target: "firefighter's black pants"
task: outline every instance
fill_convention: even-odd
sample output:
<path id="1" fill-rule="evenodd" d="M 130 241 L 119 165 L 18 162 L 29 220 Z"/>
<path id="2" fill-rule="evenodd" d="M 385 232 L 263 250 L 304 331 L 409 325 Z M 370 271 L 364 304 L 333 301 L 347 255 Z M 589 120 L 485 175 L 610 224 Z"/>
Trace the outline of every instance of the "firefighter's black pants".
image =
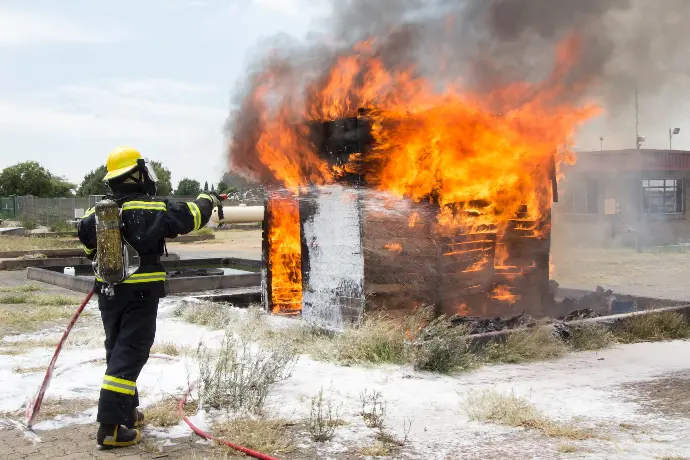
<path id="1" fill-rule="evenodd" d="M 111 298 L 100 294 L 98 301 L 106 336 L 105 343 L 107 368 L 101 388 L 98 408 L 97 421 L 103 424 L 118 424 L 131 426 L 134 421 L 134 412 L 139 403 L 138 392 L 136 388 L 136 382 L 142 369 L 148 360 L 150 350 L 155 338 L 156 322 L 159 298 L 133 299 L 120 299 L 116 296 Z"/>

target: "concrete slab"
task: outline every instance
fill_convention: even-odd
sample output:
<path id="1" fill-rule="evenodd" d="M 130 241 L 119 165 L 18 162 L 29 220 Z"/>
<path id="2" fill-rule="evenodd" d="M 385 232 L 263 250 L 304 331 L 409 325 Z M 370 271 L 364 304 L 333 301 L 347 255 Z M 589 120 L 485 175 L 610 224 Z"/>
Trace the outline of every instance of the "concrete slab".
<path id="1" fill-rule="evenodd" d="M 23 236 L 25 233 L 25 229 L 22 227 L 13 227 L 11 228 L 0 228 L 0 237 L 1 235 L 14 236 Z"/>
<path id="2" fill-rule="evenodd" d="M 261 273 L 248 273 L 246 274 L 239 274 L 216 276 L 182 277 L 169 278 L 165 283 L 167 295 L 235 288 L 261 286 Z M 76 276 L 66 275 L 58 271 L 41 268 L 32 267 L 27 270 L 27 278 L 62 287 L 78 292 L 87 293 L 93 286 L 95 277 L 89 276 Z"/>
<path id="3" fill-rule="evenodd" d="M 67 266 L 86 265 L 90 265 L 91 261 L 85 257 L 46 257 L 48 258 L 24 259 L 18 259 L 0 260 L 0 270 L 22 270 L 31 267 L 54 267 L 58 266 L 62 267 Z M 166 258 L 166 256 L 161 257 L 161 261 L 164 262 L 179 261 L 179 255 L 175 254 L 169 254 Z M 38 254 L 44 254 L 40 250 Z"/>

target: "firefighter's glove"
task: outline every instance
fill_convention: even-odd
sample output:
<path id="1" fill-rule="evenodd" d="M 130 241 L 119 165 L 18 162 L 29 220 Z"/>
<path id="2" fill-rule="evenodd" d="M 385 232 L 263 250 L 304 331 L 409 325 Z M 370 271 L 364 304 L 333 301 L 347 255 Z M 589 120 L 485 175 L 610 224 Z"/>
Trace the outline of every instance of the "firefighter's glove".
<path id="1" fill-rule="evenodd" d="M 222 205 L 223 198 L 215 192 L 211 192 L 210 195 L 213 200 L 213 205 L 217 207 L 219 220 L 224 220 L 223 203 Z"/>

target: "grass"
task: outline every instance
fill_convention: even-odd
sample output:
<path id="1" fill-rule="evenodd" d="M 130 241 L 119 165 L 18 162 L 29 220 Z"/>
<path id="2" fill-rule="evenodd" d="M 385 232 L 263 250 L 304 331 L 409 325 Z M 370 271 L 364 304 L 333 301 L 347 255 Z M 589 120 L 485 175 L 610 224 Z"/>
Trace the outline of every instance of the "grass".
<path id="1" fill-rule="evenodd" d="M 620 322 L 615 325 L 612 332 L 616 340 L 621 343 L 633 343 L 649 341 L 657 341 L 683 339 L 690 338 L 690 321 L 683 315 L 679 313 L 670 311 L 631 316 Z"/>
<path id="2" fill-rule="evenodd" d="M 8 309 L 0 309 L 0 326 L 6 326 L 16 328 L 23 331 L 34 330 L 40 326 L 40 323 L 50 322 L 69 318 L 75 313 L 75 308 L 64 306 L 41 305 L 35 306 L 32 305 L 19 311 Z"/>
<path id="3" fill-rule="evenodd" d="M 494 363 L 518 363 L 558 358 L 566 354 L 569 350 L 565 343 L 555 336 L 548 327 L 540 326 L 528 331 L 517 331 L 507 336 L 504 343 L 492 343 L 486 346 L 482 352 L 486 361 Z"/>
<path id="4" fill-rule="evenodd" d="M 220 438 L 269 455 L 289 454 L 297 449 L 288 429 L 293 425 L 284 420 L 239 418 L 214 424 L 213 431 Z M 244 456 L 244 454 L 228 449 L 227 453 L 231 455 Z"/>
<path id="5" fill-rule="evenodd" d="M 10 305 L 23 304 L 31 304 L 41 306 L 62 306 L 73 305 L 78 306 L 81 301 L 82 300 L 75 297 L 60 295 L 39 295 L 17 294 L 9 294 L 0 296 L 0 304 Z"/>
<path id="6" fill-rule="evenodd" d="M 343 364 L 381 364 L 386 363 L 401 364 L 405 363 L 405 336 L 401 329 L 400 324 L 382 315 L 377 315 L 365 319 L 359 327 L 346 329 L 343 333 L 336 336 L 333 342 L 334 346 L 323 350 L 325 356 L 331 355 L 330 357 Z"/>
<path id="7" fill-rule="evenodd" d="M 173 312 L 173 316 L 178 317 L 189 323 L 206 326 L 212 329 L 222 329 L 234 319 L 236 320 L 241 318 L 241 316 L 224 304 L 202 301 L 194 302 L 182 301 Z"/>
<path id="8" fill-rule="evenodd" d="M 162 342 L 164 343 L 154 344 L 150 350 L 151 354 L 161 354 L 175 357 L 183 355 L 189 355 L 193 354 L 193 349 L 190 347 L 184 347 L 172 342 Z"/>
<path id="9" fill-rule="evenodd" d="M 144 408 L 145 418 L 146 423 L 158 427 L 170 427 L 178 425 L 181 420 L 178 411 L 179 399 L 170 397 L 162 400 L 148 407 Z M 183 408 L 184 415 L 189 416 L 194 415 L 197 411 L 198 407 L 197 402 L 189 402 Z"/>
<path id="10" fill-rule="evenodd" d="M 563 444 L 558 447 L 558 452 L 563 454 L 568 453 L 574 453 L 578 451 L 579 450 L 577 446 L 573 444 L 567 443 Z"/>
<path id="11" fill-rule="evenodd" d="M 0 304 L 10 305 L 23 304 L 28 302 L 30 296 L 23 294 L 12 294 L 0 296 Z"/>
<path id="12" fill-rule="evenodd" d="M 587 351 L 603 349 L 613 344 L 615 339 L 612 333 L 606 328 L 598 324 L 593 324 L 589 325 L 573 327 L 570 332 L 570 336 L 566 342 L 571 349 L 575 351 Z"/>
<path id="13" fill-rule="evenodd" d="M 33 284 L 28 284 L 30 285 L 25 285 L 5 287 L 6 286 L 0 287 L 0 293 L 29 293 L 37 291 L 41 289 L 41 287 Z"/>
<path id="14" fill-rule="evenodd" d="M 564 424 L 550 419 L 541 412 L 530 402 L 526 399 L 512 394 L 504 394 L 491 390 L 487 390 L 468 397 L 465 409 L 471 420 L 498 424 L 511 427 L 535 430 L 548 437 L 565 438 L 572 440 L 586 440 L 594 437 L 592 432 L 568 424 Z"/>
<path id="15" fill-rule="evenodd" d="M 12 371 L 17 374 L 21 374 L 38 373 L 45 372 L 46 370 L 45 365 L 40 367 L 16 368 Z"/>
<path id="16" fill-rule="evenodd" d="M 19 237 L 21 236 L 2 236 L 0 239 L 0 252 L 7 251 L 30 251 L 48 249 L 59 249 L 80 248 L 81 246 L 79 242 L 73 238 Z"/>

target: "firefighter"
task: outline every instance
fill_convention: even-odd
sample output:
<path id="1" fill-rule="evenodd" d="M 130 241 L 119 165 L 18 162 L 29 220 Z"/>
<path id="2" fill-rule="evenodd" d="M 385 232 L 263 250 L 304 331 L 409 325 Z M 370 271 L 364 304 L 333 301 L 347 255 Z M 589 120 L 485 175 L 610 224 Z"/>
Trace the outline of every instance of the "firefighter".
<path id="1" fill-rule="evenodd" d="M 104 283 L 97 277 L 94 287 L 105 332 L 106 369 L 100 392 L 97 420 L 100 424 L 97 434 L 98 448 L 124 447 L 136 444 L 142 439 L 139 427 L 143 426 L 144 416 L 137 408 L 139 404 L 136 381 L 149 356 L 154 340 L 159 299 L 165 296 L 164 282 L 167 277 L 159 259 L 165 252 L 165 239 L 197 230 L 207 224 L 215 206 L 221 206 L 221 198 L 213 193 L 202 193 L 195 201 L 187 203 L 155 198 L 157 177 L 151 166 L 135 148 L 121 146 L 110 153 L 106 162 L 107 172 L 104 178 L 112 193 L 106 197 L 115 201 L 121 209 L 122 236 L 140 254 L 140 268 L 132 275 L 114 286 L 114 294 L 108 295 L 101 289 Z M 94 208 L 90 208 L 79 223 L 78 234 L 88 257 L 93 260 L 96 255 L 97 240 Z"/>

